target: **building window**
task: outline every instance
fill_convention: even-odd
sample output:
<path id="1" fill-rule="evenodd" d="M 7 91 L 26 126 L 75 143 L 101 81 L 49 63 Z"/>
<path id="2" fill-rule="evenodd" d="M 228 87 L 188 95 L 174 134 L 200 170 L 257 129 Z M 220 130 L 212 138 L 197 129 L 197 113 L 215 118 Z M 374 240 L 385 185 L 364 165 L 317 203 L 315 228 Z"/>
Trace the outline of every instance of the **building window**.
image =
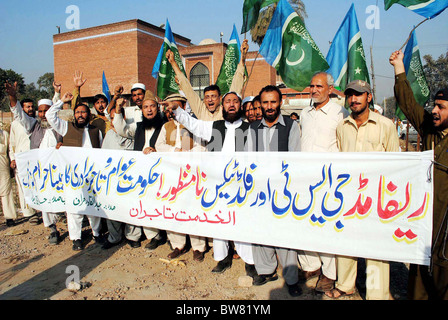
<path id="1" fill-rule="evenodd" d="M 208 68 L 203 64 L 199 62 L 191 69 L 190 74 L 190 82 L 195 92 L 203 99 L 204 94 L 203 91 L 204 88 L 210 85 L 210 76 Z"/>

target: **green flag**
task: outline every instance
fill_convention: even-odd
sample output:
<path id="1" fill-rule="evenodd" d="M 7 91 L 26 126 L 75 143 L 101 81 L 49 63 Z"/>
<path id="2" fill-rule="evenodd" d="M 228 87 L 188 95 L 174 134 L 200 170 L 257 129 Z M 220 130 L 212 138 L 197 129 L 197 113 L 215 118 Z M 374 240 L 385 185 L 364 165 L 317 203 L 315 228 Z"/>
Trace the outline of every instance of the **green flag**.
<path id="1" fill-rule="evenodd" d="M 231 86 L 234 75 L 240 60 L 240 44 L 238 34 L 234 24 L 232 34 L 230 38 L 221 68 L 216 83 L 219 87 L 222 95 L 228 92 Z"/>
<path id="2" fill-rule="evenodd" d="M 435 17 L 445 10 L 448 6 L 448 0 L 385 0 L 384 3 L 386 12 L 393 4 L 398 4 L 403 6 L 411 10 L 416 13 L 429 19 L 431 19 Z"/>
<path id="3" fill-rule="evenodd" d="M 175 80 L 175 73 L 171 65 L 166 57 L 166 53 L 169 49 L 173 52 L 175 60 L 181 71 L 185 74 L 185 72 L 180 55 L 169 24 L 168 19 L 166 22 L 165 37 L 152 71 L 152 76 L 157 79 L 157 96 L 162 99 L 165 99 L 170 94 L 179 92 L 179 87 Z"/>
<path id="4" fill-rule="evenodd" d="M 259 13 L 263 0 L 245 0 L 243 6 L 243 22 L 241 32 L 241 34 L 245 33 L 252 29 L 256 23 L 258 19 Z"/>
<path id="5" fill-rule="evenodd" d="M 279 0 L 245 0 L 243 6 L 243 23 L 242 27 L 241 34 L 245 33 L 251 30 L 255 25 L 259 17 L 259 13 L 264 8 L 274 4 L 278 3 Z"/>
<path id="6" fill-rule="evenodd" d="M 405 49 L 404 54 L 404 62 L 406 74 L 408 80 L 410 84 L 415 98 L 418 104 L 424 106 L 428 100 L 430 96 L 430 91 L 426 79 L 421 61 L 419 49 L 415 32 L 414 30 Z M 396 116 L 402 120 L 406 117 L 397 105 Z"/>
<path id="7" fill-rule="evenodd" d="M 277 70 L 286 86 L 295 90 L 302 91 L 309 85 L 312 77 L 316 72 L 328 70 L 329 66 L 301 19 L 286 0 L 280 0 L 275 11 L 259 51 L 266 61 Z"/>
<path id="8" fill-rule="evenodd" d="M 330 66 L 328 72 L 333 76 L 335 83 L 335 87 L 339 88 L 339 90 L 344 91 L 348 83 L 355 80 L 362 80 L 370 83 L 369 74 L 360 31 L 353 3 L 349 10 L 335 36 L 332 42 L 327 56 L 327 60 Z"/>

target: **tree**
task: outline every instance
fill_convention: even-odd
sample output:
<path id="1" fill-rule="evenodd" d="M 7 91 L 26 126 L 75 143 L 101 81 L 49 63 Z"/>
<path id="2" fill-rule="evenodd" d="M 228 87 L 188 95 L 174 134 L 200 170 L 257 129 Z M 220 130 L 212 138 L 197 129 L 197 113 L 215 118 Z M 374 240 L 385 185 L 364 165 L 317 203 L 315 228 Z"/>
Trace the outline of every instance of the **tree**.
<path id="1" fill-rule="evenodd" d="M 54 77 L 54 73 L 45 73 L 45 74 L 39 77 L 37 81 L 37 83 L 39 90 L 41 90 L 45 91 L 47 96 L 51 96 L 54 90 L 53 85 Z"/>
<path id="2" fill-rule="evenodd" d="M 259 45 L 261 45 L 271 20 L 276 8 L 278 1 L 277 1 L 272 4 L 262 9 L 259 16 L 257 22 L 250 32 L 253 41 Z M 288 1 L 292 7 L 302 20 L 308 17 L 306 12 L 305 5 L 302 0 L 288 0 Z"/>
<path id="3" fill-rule="evenodd" d="M 0 110 L 5 111 L 9 111 L 9 102 L 5 89 L 4 85 L 7 80 L 10 84 L 11 83 L 17 82 L 18 86 L 18 92 L 19 94 L 23 94 L 25 89 L 24 77 L 21 75 L 10 69 L 8 70 L 4 70 L 0 68 L 0 86 L 1 84 L 0 91 Z"/>
<path id="4" fill-rule="evenodd" d="M 444 54 L 440 55 L 438 59 L 435 61 L 431 55 L 426 55 L 423 57 L 426 62 L 423 67 L 425 74 L 427 82 L 431 92 L 430 96 L 430 100 L 432 100 L 437 91 L 443 88 L 448 87 L 448 51 Z"/>

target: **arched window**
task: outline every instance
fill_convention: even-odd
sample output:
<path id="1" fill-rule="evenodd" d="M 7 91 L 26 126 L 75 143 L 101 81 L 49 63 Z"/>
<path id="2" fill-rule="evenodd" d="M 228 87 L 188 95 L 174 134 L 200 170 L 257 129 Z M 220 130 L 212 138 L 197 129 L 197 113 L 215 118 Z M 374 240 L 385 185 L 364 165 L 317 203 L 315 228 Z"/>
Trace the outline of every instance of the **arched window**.
<path id="1" fill-rule="evenodd" d="M 190 82 L 195 92 L 202 98 L 204 97 L 203 90 L 204 88 L 210 85 L 210 76 L 208 68 L 202 63 L 199 62 L 191 69 L 190 74 Z"/>

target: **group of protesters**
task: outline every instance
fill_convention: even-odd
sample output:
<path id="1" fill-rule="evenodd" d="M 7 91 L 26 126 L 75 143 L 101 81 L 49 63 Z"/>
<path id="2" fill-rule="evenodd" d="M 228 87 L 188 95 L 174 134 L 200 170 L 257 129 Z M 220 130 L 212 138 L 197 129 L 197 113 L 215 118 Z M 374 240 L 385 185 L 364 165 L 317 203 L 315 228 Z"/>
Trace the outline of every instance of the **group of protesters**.
<path id="1" fill-rule="evenodd" d="M 246 81 L 245 66 L 248 45 L 245 39 L 241 47 L 241 60 L 236 70 L 229 92 L 221 94 L 219 86 L 211 85 L 204 89 L 202 98 L 195 92 L 190 83 L 175 61 L 173 53 L 168 50 L 166 57 L 174 70 L 180 91 L 161 100 L 142 83 L 134 83 L 131 88 L 131 107 L 124 107 L 129 103 L 122 95 L 124 91 L 122 84 L 116 87 L 110 102 L 104 94 L 94 96 L 93 111 L 81 98 L 81 89 L 85 82 L 82 72 L 74 73 L 74 91 L 61 94 L 61 86 L 54 82 L 55 96 L 51 99 L 38 100 L 37 115 L 31 99 L 17 100 L 17 84 L 4 83 L 14 117 L 9 134 L 2 129 L 0 180 L 1 201 L 7 227 L 13 226 L 17 214 L 11 187 L 10 170 L 17 170 L 14 155 L 31 149 L 69 147 L 115 149 L 141 151 L 146 154 L 153 152 L 255 152 L 259 151 L 298 152 L 400 152 L 398 135 L 393 121 L 370 109 L 373 94 L 369 83 L 359 80 L 349 83 L 344 92 L 348 109 L 334 102 L 330 98 L 334 83 L 332 76 L 325 72 L 315 73 L 310 82 L 311 104 L 300 112 L 300 119 L 281 114 L 282 94 L 278 86 L 268 85 L 262 88 L 257 96 L 243 96 L 243 88 Z M 446 240 L 448 196 L 448 137 L 448 89 L 440 90 L 435 97 L 435 106 L 431 114 L 416 103 L 404 71 L 402 51 L 396 51 L 389 57 L 396 74 L 395 93 L 400 108 L 422 137 L 424 150 L 435 150 L 433 246 L 430 266 L 410 265 L 408 299 L 448 299 L 448 273 Z M 357 258 L 213 238 L 213 258 L 218 264 L 210 271 L 221 274 L 231 267 L 233 259 L 240 258 L 244 261 L 246 274 L 253 278 L 253 284 L 259 286 L 278 279 L 277 269 L 280 262 L 289 294 L 294 297 L 301 295 L 300 283 L 317 278 L 314 290 L 333 299 L 352 295 L 356 292 Z M 132 225 L 118 221 L 69 212 L 65 215 L 57 212 L 41 212 L 43 224 L 49 231 L 48 243 L 57 245 L 62 240 L 56 226 L 62 214 L 65 218 L 73 250 L 83 250 L 82 232 L 83 220 L 88 219 L 94 239 L 105 251 L 125 241 L 133 248 L 140 248 L 142 239 L 147 238 L 146 250 L 154 250 L 167 243 L 172 247 L 167 259 L 175 259 L 187 252 L 191 245 L 194 261 L 202 262 L 210 240 L 200 236 Z M 366 259 L 366 267 L 375 266 L 377 283 L 366 288 L 366 300 L 390 300 L 390 273 L 388 261 Z M 27 205 L 16 173 L 21 213 L 32 225 L 40 224 L 39 213 Z M 64 104 L 70 104 L 73 115 L 65 119 L 61 115 Z M 130 108 L 136 111 L 132 119 L 128 119 Z"/>

